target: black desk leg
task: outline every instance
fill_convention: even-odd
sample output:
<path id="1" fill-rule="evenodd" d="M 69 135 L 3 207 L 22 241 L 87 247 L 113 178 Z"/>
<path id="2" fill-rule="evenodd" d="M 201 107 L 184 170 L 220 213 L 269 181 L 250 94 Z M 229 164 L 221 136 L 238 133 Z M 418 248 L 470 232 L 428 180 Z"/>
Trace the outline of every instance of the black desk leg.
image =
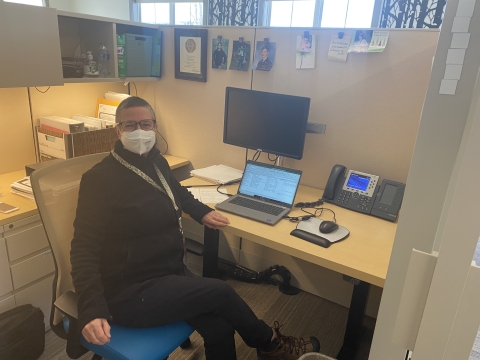
<path id="1" fill-rule="evenodd" d="M 342 347 L 337 356 L 337 360 L 354 360 L 357 351 L 364 334 L 364 330 L 363 323 L 367 299 L 370 287 L 370 284 L 356 279 L 355 280 L 350 307 L 344 339 Z"/>
<path id="2" fill-rule="evenodd" d="M 217 278 L 220 276 L 218 268 L 218 260 L 219 238 L 219 231 L 204 226 L 204 239 L 203 262 L 203 277 Z"/>

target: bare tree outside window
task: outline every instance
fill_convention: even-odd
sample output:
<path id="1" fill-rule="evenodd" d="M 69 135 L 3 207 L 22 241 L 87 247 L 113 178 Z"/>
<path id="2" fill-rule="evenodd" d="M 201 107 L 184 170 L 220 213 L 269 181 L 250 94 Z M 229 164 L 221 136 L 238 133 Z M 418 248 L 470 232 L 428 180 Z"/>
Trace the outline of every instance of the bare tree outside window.
<path id="1" fill-rule="evenodd" d="M 209 15 L 208 24 L 211 25 L 236 26 L 257 26 L 258 6 L 258 0 L 239 0 L 235 1 L 217 0 L 211 0 L 209 3 Z"/>
<path id="2" fill-rule="evenodd" d="M 440 28 L 443 21 L 444 12 L 446 4 L 446 0 L 386 0 L 383 7 L 381 23 L 381 28 Z"/>

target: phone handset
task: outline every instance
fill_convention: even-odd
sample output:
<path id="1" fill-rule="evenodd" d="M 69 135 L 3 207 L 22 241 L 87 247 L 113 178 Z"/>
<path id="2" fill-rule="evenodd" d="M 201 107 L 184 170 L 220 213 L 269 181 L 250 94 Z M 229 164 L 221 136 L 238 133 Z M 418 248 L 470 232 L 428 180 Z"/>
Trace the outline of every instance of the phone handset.
<path id="1" fill-rule="evenodd" d="M 330 201 L 334 200 L 336 190 L 337 190 L 341 181 L 343 184 L 346 167 L 342 165 L 336 164 L 332 169 L 323 194 L 323 199 L 328 201 L 329 199 Z"/>

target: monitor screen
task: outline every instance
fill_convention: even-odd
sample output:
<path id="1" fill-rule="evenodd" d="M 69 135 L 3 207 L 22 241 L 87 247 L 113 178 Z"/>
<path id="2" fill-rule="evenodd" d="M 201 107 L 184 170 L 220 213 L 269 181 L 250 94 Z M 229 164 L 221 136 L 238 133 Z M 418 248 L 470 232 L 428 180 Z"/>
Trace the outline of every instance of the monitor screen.
<path id="1" fill-rule="evenodd" d="M 310 102 L 310 98 L 242 89 L 227 87 L 225 101 L 224 134 L 223 141 L 225 143 L 255 150 L 259 150 L 272 154 L 297 159 L 302 159 Z"/>

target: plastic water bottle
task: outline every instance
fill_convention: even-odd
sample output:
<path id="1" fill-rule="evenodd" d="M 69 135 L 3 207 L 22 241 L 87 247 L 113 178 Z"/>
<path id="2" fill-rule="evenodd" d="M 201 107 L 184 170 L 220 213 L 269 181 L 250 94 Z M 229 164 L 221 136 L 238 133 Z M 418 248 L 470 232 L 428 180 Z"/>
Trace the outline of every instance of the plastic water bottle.
<path id="1" fill-rule="evenodd" d="M 98 53 L 98 63 L 99 77 L 103 77 L 107 78 L 110 77 L 109 66 L 109 53 L 107 47 L 102 43 L 99 48 Z"/>
<path id="2" fill-rule="evenodd" d="M 96 62 L 93 60 L 93 56 L 91 51 L 87 51 L 87 55 L 85 59 L 84 60 L 84 77 L 98 77 L 98 70 Z"/>

